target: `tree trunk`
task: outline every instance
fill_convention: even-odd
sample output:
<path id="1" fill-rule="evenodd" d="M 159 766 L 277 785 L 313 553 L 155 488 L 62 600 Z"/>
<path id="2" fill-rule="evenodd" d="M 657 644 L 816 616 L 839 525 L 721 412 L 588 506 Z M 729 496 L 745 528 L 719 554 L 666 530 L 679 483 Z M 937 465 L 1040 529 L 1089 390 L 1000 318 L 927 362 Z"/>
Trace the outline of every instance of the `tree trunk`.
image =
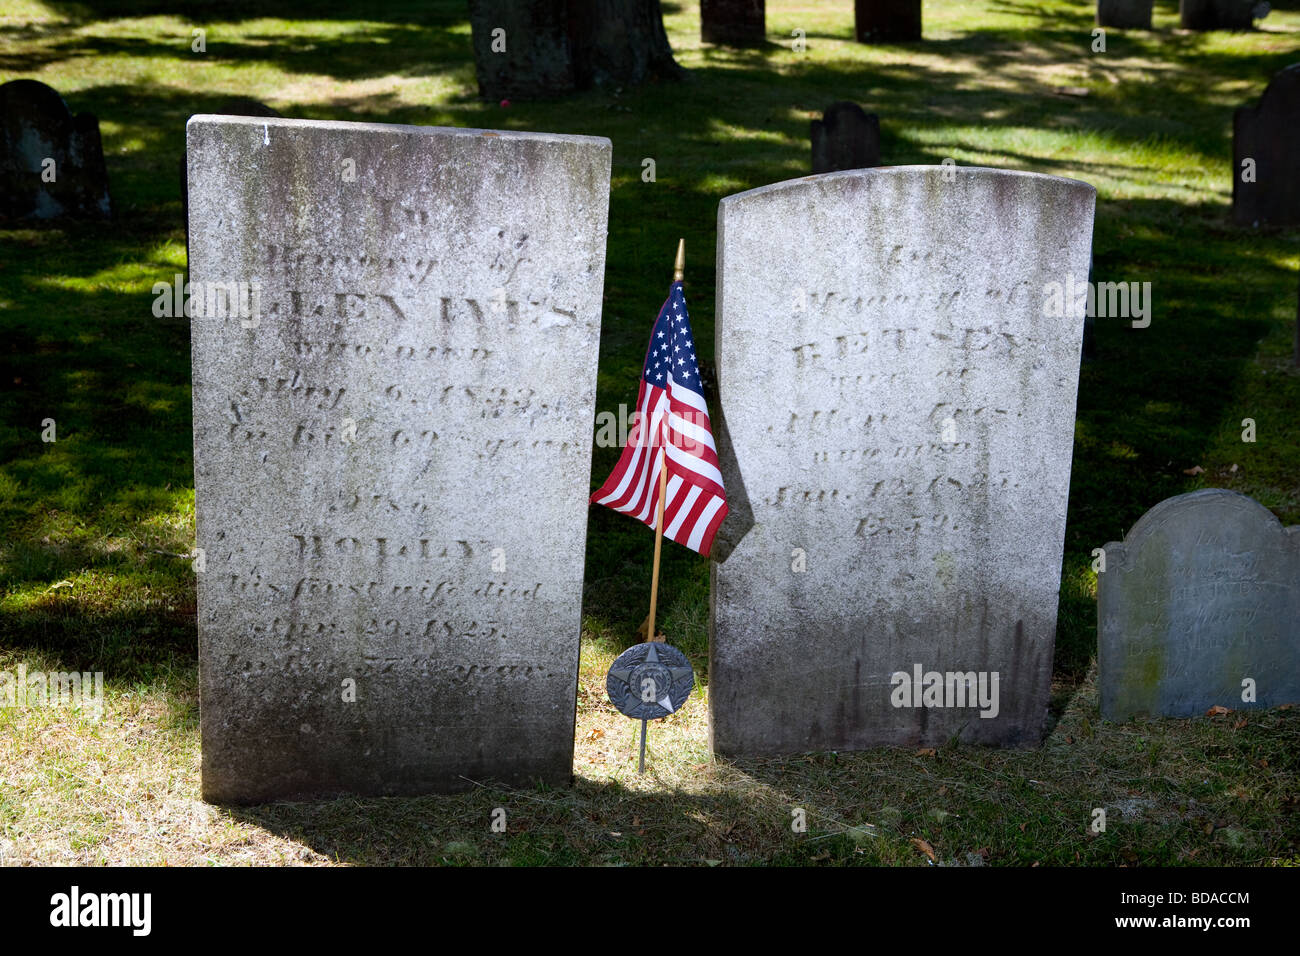
<path id="1" fill-rule="evenodd" d="M 683 72 L 675 61 L 663 27 L 660 0 L 470 0 L 469 6 L 480 95 L 490 99 L 555 96 L 595 86 L 635 85 L 651 79 L 678 78 Z"/>

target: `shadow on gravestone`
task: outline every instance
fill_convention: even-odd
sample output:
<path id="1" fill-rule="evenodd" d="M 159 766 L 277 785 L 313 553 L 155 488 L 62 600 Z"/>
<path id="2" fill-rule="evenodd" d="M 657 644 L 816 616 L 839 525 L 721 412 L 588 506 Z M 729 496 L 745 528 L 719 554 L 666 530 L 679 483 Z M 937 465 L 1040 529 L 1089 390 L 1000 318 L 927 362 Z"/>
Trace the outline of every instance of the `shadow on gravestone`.
<path id="1" fill-rule="evenodd" d="M 761 46 L 766 43 L 765 24 L 765 0 L 700 0 L 701 38 L 704 42 L 738 47 Z"/>
<path id="2" fill-rule="evenodd" d="M 855 40 L 865 43 L 887 43 L 917 41 L 922 40 L 922 9 L 921 0 L 855 0 Z"/>
<path id="3" fill-rule="evenodd" d="M 805 177 L 726 197 L 719 206 L 715 351 L 719 397 L 713 418 L 726 424 L 727 460 L 742 478 L 753 522 L 712 574 L 709 723 L 714 752 L 737 756 L 965 742 L 1029 747 L 1040 741 L 1047 723 L 1077 395 L 1083 317 L 1047 315 L 1043 295 L 1051 285 L 1085 283 L 1096 191 L 1088 184 L 1050 176 L 964 166 L 931 166 L 865 169 Z"/>
<path id="4" fill-rule="evenodd" d="M 282 114 L 259 101 L 238 97 L 223 102 L 215 109 L 202 115 L 229 115 L 274 118 L 281 118 Z M 183 152 L 180 161 L 180 175 L 183 217 L 187 250 L 189 245 L 189 203 L 187 165 L 187 152 Z"/>
<path id="5" fill-rule="evenodd" d="M 1097 0 L 1096 21 L 1098 26 L 1122 29 L 1139 29 L 1150 30 L 1152 26 L 1153 0 Z"/>
<path id="6" fill-rule="evenodd" d="M 876 167 L 880 165 L 880 131 L 878 115 L 868 114 L 856 103 L 838 100 L 826 110 L 822 120 L 811 120 L 810 133 L 812 153 L 812 173 L 817 174 L 835 171 Z"/>
<path id="7" fill-rule="evenodd" d="M 1233 221 L 1241 226 L 1300 226 L 1300 64 L 1292 64 L 1274 75 L 1257 104 L 1240 106 L 1233 114 Z"/>
<path id="8" fill-rule="evenodd" d="M 46 84 L 22 78 L 0 85 L 0 219 L 98 218 L 109 218 L 111 211 L 106 169 L 97 117 L 87 111 L 74 116 L 58 93 Z"/>
<path id="9" fill-rule="evenodd" d="M 1110 542 L 1104 547 L 1105 570 L 1098 573 L 1098 651 L 1101 716 L 1121 722 L 1137 715 L 1183 717 L 1202 715 L 1211 707 L 1262 708 L 1300 702 L 1300 526 L 1285 528 L 1271 512 L 1249 497 L 1226 489 L 1206 489 L 1164 500 L 1148 511 L 1121 542 Z M 1244 681 L 1253 681 L 1254 700 L 1244 700 Z"/>
<path id="10" fill-rule="evenodd" d="M 1180 26 L 1185 29 L 1199 31 L 1225 30 L 1240 31 L 1253 29 L 1253 19 L 1260 18 L 1268 11 L 1256 12 L 1256 8 L 1262 6 L 1258 0 L 1180 0 Z"/>

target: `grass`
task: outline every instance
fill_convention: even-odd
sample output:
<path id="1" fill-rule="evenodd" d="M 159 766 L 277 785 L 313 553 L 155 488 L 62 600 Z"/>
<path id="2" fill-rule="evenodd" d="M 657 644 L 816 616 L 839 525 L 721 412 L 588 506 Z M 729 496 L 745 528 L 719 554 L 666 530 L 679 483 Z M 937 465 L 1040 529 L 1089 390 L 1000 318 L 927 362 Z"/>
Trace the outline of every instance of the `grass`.
<path id="1" fill-rule="evenodd" d="M 1300 53 L 1300 13 L 1285 3 L 1250 34 L 1177 32 L 1175 2 L 1158 2 L 1153 33 L 1108 31 L 1106 53 L 1091 53 L 1092 2 L 926 0 L 923 44 L 878 48 L 851 43 L 852 4 L 768 2 L 768 46 L 741 52 L 700 44 L 697 5 L 665 2 L 668 33 L 687 80 L 506 106 L 477 99 L 464 3 L 429 0 L 374 6 L 333 0 L 302 15 L 281 2 L 176 4 L 14 0 L 0 17 L 0 79 L 39 78 L 100 118 L 116 215 L 112 223 L 0 224 L 0 670 L 105 670 L 107 700 L 102 720 L 60 710 L 0 708 L 0 861 L 180 864 L 281 863 L 859 863 L 1120 864 L 1300 864 L 1300 719 L 1293 710 L 1111 725 L 1096 713 L 1094 548 L 1119 538 L 1157 500 L 1203 486 L 1231 487 L 1257 498 L 1288 524 L 1300 524 L 1300 375 L 1288 364 L 1296 310 L 1297 234 L 1240 230 L 1230 224 L 1231 113 Z M 604 696 L 604 671 L 645 615 L 653 537 L 623 516 L 591 510 L 574 788 L 562 791 L 481 787 L 460 796 L 283 804 L 231 812 L 199 802 L 194 584 L 191 431 L 187 324 L 153 317 L 151 286 L 186 269 L 179 174 L 186 118 L 236 96 L 259 99 L 288 116 L 597 134 L 611 137 L 615 151 L 597 409 L 630 402 L 648 328 L 663 295 L 677 236 L 686 236 L 692 317 L 706 359 L 712 342 L 716 206 L 722 196 L 808 172 L 808 121 L 835 99 L 853 99 L 881 115 L 883 162 L 981 164 L 1073 176 L 1097 185 L 1096 280 L 1151 281 L 1155 306 L 1150 329 L 1099 319 L 1096 360 L 1082 368 L 1054 680 L 1054 729 L 1041 750 L 892 750 L 733 762 L 712 759 L 706 743 L 708 563 L 680 547 L 665 548 L 661 630 L 691 657 L 701 684 L 685 709 L 652 729 L 650 773 L 635 774 L 635 724 L 616 714 Z M 593 483 L 607 475 L 617 451 L 596 450 Z M 190 51 L 193 28 L 206 29 L 207 53 Z M 1258 441 L 1241 442 L 1242 419 L 1256 420 Z M 1089 831 L 1097 807 L 1108 810 L 1105 834 Z M 40 441 L 45 418 L 55 419 L 58 442 Z M 506 809 L 506 833 L 489 829 L 496 807 Z M 792 810 L 805 810 L 807 832 L 792 831 Z M 645 157 L 655 159 L 656 182 L 641 181 Z M 806 53 L 789 48 L 793 30 L 805 31 Z"/>

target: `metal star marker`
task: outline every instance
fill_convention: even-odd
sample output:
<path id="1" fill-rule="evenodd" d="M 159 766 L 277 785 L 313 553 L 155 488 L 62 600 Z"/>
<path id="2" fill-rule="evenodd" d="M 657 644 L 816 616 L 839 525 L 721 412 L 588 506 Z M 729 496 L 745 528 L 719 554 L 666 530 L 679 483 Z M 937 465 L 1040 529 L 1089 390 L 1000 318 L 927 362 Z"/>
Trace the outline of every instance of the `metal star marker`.
<path id="1" fill-rule="evenodd" d="M 642 720 L 640 772 L 644 772 L 647 721 L 665 717 L 679 709 L 689 697 L 694 685 L 693 669 L 682 652 L 666 643 L 646 642 L 635 645 L 622 653 L 612 664 L 607 676 L 607 692 L 611 701 L 622 714 Z"/>

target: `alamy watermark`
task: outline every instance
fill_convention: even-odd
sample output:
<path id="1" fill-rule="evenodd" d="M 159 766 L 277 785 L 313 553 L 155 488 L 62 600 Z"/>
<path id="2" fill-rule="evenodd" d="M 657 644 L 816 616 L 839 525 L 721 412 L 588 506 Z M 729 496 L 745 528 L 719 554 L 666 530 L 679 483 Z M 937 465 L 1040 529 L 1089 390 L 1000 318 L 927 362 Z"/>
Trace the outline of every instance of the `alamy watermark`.
<path id="1" fill-rule="evenodd" d="M 1043 286 L 1043 316 L 1059 318 L 1103 317 L 1131 318 L 1132 328 L 1147 328 L 1151 321 L 1151 282 L 1090 282 L 1076 283 L 1072 275 L 1067 275 L 1065 283 L 1049 282 Z"/>
<path id="2" fill-rule="evenodd" d="M 25 664 L 19 664 L 15 672 L 0 669 L 0 707 L 13 708 L 44 707 L 61 707 L 78 708 L 93 715 L 96 721 L 103 715 L 103 672 L 28 672 Z"/>
<path id="3" fill-rule="evenodd" d="M 239 318 L 243 328 L 255 328 L 260 325 L 261 309 L 261 282 L 232 281 L 228 282 L 184 282 L 184 275 L 177 273 L 172 283 L 156 282 L 151 289 L 154 298 L 152 310 L 154 317 L 221 318 Z"/>
<path id="4" fill-rule="evenodd" d="M 999 712 L 999 672 L 950 672 L 924 671 L 923 666 L 918 663 L 913 665 L 912 673 L 898 671 L 891 674 L 891 705 L 896 708 L 980 708 L 980 718 L 996 718 Z"/>

